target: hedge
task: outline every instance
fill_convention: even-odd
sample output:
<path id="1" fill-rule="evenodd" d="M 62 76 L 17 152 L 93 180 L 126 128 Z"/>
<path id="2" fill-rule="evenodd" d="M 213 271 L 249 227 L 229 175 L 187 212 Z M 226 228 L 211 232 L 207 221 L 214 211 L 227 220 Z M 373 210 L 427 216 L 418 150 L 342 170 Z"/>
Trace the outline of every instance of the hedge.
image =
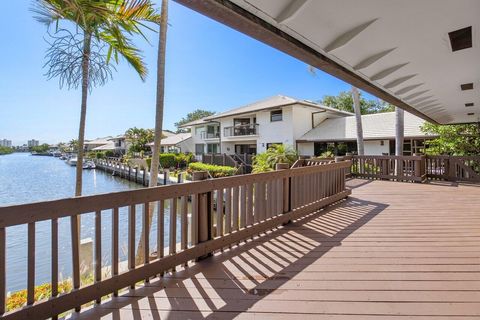
<path id="1" fill-rule="evenodd" d="M 217 178 L 221 177 L 232 176 L 237 172 L 237 168 L 226 166 L 221 166 L 208 164 L 197 162 L 194 163 L 190 163 L 188 167 L 190 172 L 191 171 L 208 171 L 213 178 Z"/>
<path id="2" fill-rule="evenodd" d="M 184 167 L 194 160 L 194 155 L 190 153 L 188 154 L 163 153 L 159 155 L 159 159 L 160 165 L 163 168 L 173 168 Z M 149 169 L 151 165 L 151 158 L 147 158 L 146 160 L 148 167 Z"/>

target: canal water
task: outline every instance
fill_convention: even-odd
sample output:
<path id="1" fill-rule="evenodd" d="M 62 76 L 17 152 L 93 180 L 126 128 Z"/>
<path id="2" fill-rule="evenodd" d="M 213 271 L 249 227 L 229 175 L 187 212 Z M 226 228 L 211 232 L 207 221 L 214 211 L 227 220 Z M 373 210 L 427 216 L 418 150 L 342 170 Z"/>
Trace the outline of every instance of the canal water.
<path id="1" fill-rule="evenodd" d="M 71 197 L 74 193 L 75 185 L 75 167 L 70 166 L 58 158 L 41 156 L 32 156 L 26 153 L 14 153 L 9 155 L 0 156 L 0 206 L 4 206 Z M 27 225 L 14 226 L 6 229 L 7 249 L 7 291 L 11 292 L 26 288 L 27 270 Z M 83 195 L 88 195 L 122 191 L 142 188 L 141 185 L 116 177 L 99 170 L 83 170 Z M 49 220 L 36 223 L 36 284 L 51 282 L 51 224 Z M 70 218 L 60 218 L 59 223 L 59 279 L 67 279 L 72 275 L 71 257 Z M 111 210 L 102 211 L 102 263 L 106 266 L 110 266 L 111 238 Z M 120 208 L 119 215 L 120 260 L 125 260 L 127 255 L 127 208 Z M 94 238 L 94 212 L 82 215 L 81 239 Z M 137 244 L 141 231 L 141 209 L 139 205 L 136 211 L 136 228 Z M 168 207 L 165 211 L 165 230 L 169 230 L 169 220 Z M 150 246 L 154 250 L 156 246 L 156 238 L 152 233 Z M 152 224 L 152 232 L 156 231 L 156 218 Z M 168 231 L 165 235 L 165 244 L 168 245 Z M 177 221 L 181 218 L 177 216 Z"/>

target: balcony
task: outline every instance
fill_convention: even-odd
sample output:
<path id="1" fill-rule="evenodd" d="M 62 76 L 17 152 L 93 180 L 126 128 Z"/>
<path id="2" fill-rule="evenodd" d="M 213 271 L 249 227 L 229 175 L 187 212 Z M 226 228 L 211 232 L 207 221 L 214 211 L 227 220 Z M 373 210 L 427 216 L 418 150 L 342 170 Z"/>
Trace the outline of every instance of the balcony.
<path id="1" fill-rule="evenodd" d="M 201 132 L 200 134 L 200 138 L 204 140 L 217 139 L 221 138 L 220 137 L 220 132 L 211 133 L 207 132 Z"/>
<path id="2" fill-rule="evenodd" d="M 224 128 L 224 136 L 227 137 L 235 137 L 250 136 L 254 136 L 258 135 L 258 129 L 259 125 L 255 123 L 252 124 L 240 125 L 239 125 L 227 127 Z"/>

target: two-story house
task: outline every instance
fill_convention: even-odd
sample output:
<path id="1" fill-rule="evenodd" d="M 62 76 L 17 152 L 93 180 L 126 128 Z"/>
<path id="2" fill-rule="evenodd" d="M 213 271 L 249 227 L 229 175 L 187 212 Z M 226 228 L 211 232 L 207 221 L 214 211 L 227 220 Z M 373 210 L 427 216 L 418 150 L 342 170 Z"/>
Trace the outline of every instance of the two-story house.
<path id="1" fill-rule="evenodd" d="M 333 118 L 351 116 L 351 113 L 338 110 L 305 100 L 300 100 L 285 96 L 279 95 L 191 122 L 182 127 L 191 127 L 192 140 L 196 154 L 208 153 L 245 154 L 255 154 L 263 152 L 272 144 L 282 144 L 297 149 L 297 141 L 307 132 L 315 127 L 327 118 Z M 313 150 L 298 150 L 300 154 L 313 154 Z M 305 146 L 310 149 L 310 144 Z"/>

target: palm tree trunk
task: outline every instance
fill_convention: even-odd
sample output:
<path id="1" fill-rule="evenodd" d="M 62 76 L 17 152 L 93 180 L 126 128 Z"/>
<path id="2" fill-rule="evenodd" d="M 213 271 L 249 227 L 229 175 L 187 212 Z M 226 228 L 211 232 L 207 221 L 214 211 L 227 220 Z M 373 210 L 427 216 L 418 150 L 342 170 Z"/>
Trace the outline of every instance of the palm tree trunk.
<path id="1" fill-rule="evenodd" d="M 149 187 L 156 187 L 158 182 L 159 155 L 160 151 L 163 126 L 164 100 L 165 76 L 165 63 L 167 36 L 168 8 L 168 0 L 162 0 L 160 24 L 159 41 L 157 61 L 157 77 L 156 100 L 155 132 L 150 173 Z M 142 232 L 137 250 L 136 261 L 137 265 L 144 262 L 144 240 L 143 229 Z M 148 218 L 150 227 L 152 223 L 153 213 L 153 205 L 150 205 Z"/>
<path id="2" fill-rule="evenodd" d="M 395 136 L 395 155 L 398 156 L 403 156 L 404 134 L 404 110 L 400 108 L 396 107 L 395 109 L 396 115 L 396 120 L 395 129 L 396 127 Z M 396 163 L 396 175 L 398 176 L 403 175 L 403 160 L 397 160 Z"/>
<path id="3" fill-rule="evenodd" d="M 75 196 L 81 196 L 82 192 L 82 171 L 83 167 L 84 145 L 86 114 L 87 105 L 89 73 L 89 68 L 91 45 L 91 33 L 85 33 L 84 38 L 84 42 L 82 64 L 82 89 L 81 108 L 78 141 L 77 166 L 76 164 L 76 181 Z"/>
<path id="4" fill-rule="evenodd" d="M 362 123 L 361 112 L 361 108 L 358 89 L 354 87 L 352 87 L 352 92 L 354 107 L 355 117 L 356 121 L 357 137 L 357 143 L 358 155 L 364 155 L 364 147 L 363 132 Z"/>
<path id="5" fill-rule="evenodd" d="M 81 109 L 78 142 L 77 160 L 76 169 L 76 179 L 75 196 L 81 196 L 82 192 L 82 177 L 83 163 L 85 126 L 86 118 L 87 98 L 88 94 L 89 68 L 91 45 L 91 33 L 85 33 L 84 38 L 84 42 L 82 62 L 82 92 Z M 80 265 L 79 256 L 80 234 L 81 220 L 79 215 L 71 216 L 71 227 L 72 255 L 72 261 L 73 265 Z M 73 283 L 74 289 L 78 289 L 80 285 L 80 274 L 78 268 L 73 268 Z"/>

